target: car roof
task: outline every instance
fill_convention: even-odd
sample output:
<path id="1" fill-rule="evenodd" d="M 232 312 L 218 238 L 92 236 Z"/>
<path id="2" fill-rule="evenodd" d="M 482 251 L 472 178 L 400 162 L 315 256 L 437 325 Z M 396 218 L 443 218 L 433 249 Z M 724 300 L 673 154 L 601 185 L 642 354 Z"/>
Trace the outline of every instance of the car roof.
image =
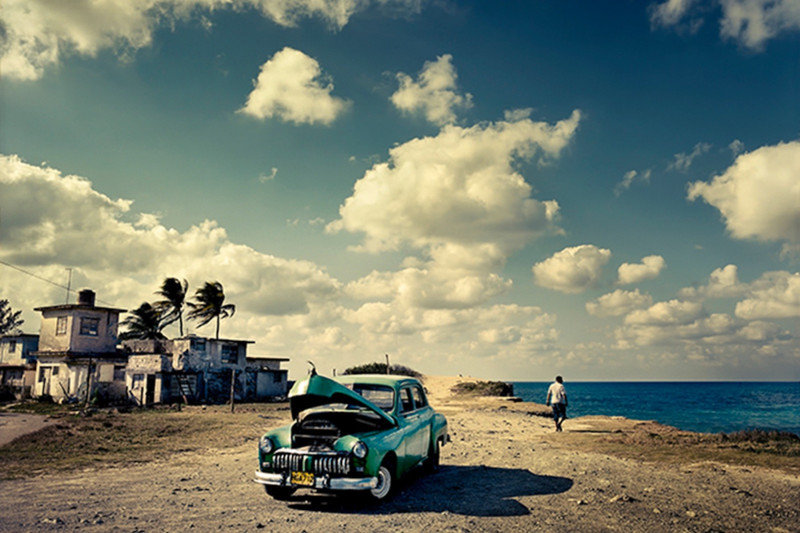
<path id="1" fill-rule="evenodd" d="M 395 388 L 408 383 L 420 384 L 419 379 L 409 376 L 380 374 L 353 374 L 337 376 L 334 379 L 344 384 L 350 384 L 357 383 L 383 385 Z"/>

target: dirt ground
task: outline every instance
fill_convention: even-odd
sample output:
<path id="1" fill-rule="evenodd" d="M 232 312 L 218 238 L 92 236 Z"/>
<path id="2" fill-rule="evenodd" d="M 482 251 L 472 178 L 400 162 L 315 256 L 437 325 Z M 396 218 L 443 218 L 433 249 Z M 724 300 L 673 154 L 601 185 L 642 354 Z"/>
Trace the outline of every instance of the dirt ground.
<path id="1" fill-rule="evenodd" d="M 32 414 L 17 414 L 0 412 L 0 447 L 26 434 L 43 429 L 53 423 L 47 416 Z"/>
<path id="2" fill-rule="evenodd" d="M 442 466 L 435 474 L 414 476 L 402 483 L 400 492 L 386 504 L 370 505 L 359 496 L 339 497 L 298 493 L 291 502 L 272 501 L 252 479 L 256 464 L 256 442 L 203 454 L 191 453 L 146 465 L 92 469 L 66 475 L 45 475 L 31 479 L 0 482 L 0 531 L 174 532 L 239 531 L 314 532 L 456 532 L 579 531 L 800 532 L 800 477 L 767 469 L 707 463 L 672 465 L 619 458 L 581 450 L 574 438 L 629 430 L 637 422 L 605 417 L 588 417 L 566 420 L 563 433 L 555 433 L 549 419 L 531 415 L 531 404 L 449 398 L 447 392 L 454 378 L 435 378 L 426 382 L 434 406 L 447 414 L 452 442 L 442 449 Z"/>

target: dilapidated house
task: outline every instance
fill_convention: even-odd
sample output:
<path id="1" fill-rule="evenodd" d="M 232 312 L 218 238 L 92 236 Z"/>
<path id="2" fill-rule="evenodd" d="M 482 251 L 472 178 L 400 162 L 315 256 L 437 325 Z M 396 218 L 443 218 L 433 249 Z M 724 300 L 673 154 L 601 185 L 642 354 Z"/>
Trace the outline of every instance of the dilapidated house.
<path id="1" fill-rule="evenodd" d="M 280 368 L 280 363 L 289 359 L 269 358 L 247 358 L 247 346 L 254 341 L 225 339 L 213 339 L 190 335 L 182 338 L 163 340 L 127 340 L 123 342 L 124 349 L 129 353 L 126 380 L 130 401 L 140 405 L 181 401 L 188 403 L 227 401 L 232 395 L 236 401 L 250 401 L 285 395 L 288 389 L 287 371 Z"/>
<path id="2" fill-rule="evenodd" d="M 29 396 L 35 380 L 36 358 L 32 353 L 38 349 L 39 335 L 20 333 L 0 336 L 0 395 L 19 399 Z"/>
<path id="3" fill-rule="evenodd" d="M 119 316 L 125 309 L 95 306 L 95 293 L 90 290 L 81 290 L 76 304 L 66 304 L 34 308 L 42 313 L 38 350 L 30 353 L 37 358 L 36 379 L 32 393 L 34 397 L 50 397 L 55 401 L 84 401 L 87 396 L 87 391 L 91 391 L 90 395 L 109 402 L 123 400 L 127 397 L 124 380 L 127 355 L 117 349 L 117 340 Z"/>
<path id="4" fill-rule="evenodd" d="M 119 316 L 125 309 L 97 306 L 94 292 L 88 289 L 79 292 L 78 303 L 39 307 L 42 317 L 39 336 L 23 335 L 2 337 L 0 344 L 0 378 L 5 365 L 14 379 L 23 379 L 23 370 L 27 369 L 31 396 L 36 397 L 49 397 L 58 402 L 86 401 L 87 397 L 106 403 L 131 402 L 140 405 L 177 402 L 196 403 L 221 403 L 233 398 L 238 401 L 254 401 L 285 396 L 288 391 L 287 371 L 280 368 L 287 358 L 247 357 L 248 340 L 213 339 L 190 335 L 181 338 L 158 340 L 127 340 L 118 345 Z M 25 358 L 5 361 L 6 354 L 22 353 L 25 348 Z M 38 348 L 32 345 L 34 338 L 38 343 Z"/>

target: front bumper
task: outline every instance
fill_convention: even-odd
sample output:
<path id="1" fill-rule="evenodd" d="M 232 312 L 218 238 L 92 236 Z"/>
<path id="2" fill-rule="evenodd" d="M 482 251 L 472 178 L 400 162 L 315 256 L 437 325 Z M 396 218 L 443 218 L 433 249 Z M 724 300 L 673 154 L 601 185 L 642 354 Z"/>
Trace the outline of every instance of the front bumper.
<path id="1" fill-rule="evenodd" d="M 378 483 L 378 477 L 350 478 L 331 477 L 327 475 L 315 476 L 314 482 L 314 486 L 298 485 L 293 485 L 290 480 L 288 475 L 280 473 L 271 473 L 256 471 L 254 481 L 259 484 L 281 487 L 310 488 L 324 490 L 346 491 L 349 490 L 368 490 L 377 487 Z"/>

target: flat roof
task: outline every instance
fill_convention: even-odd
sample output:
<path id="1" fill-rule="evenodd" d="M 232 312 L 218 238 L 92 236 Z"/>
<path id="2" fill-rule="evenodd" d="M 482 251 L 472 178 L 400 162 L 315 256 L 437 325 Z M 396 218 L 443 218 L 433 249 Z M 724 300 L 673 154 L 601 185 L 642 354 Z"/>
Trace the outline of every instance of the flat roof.
<path id="1" fill-rule="evenodd" d="M 59 304 L 61 305 L 43 306 L 34 308 L 34 311 L 70 310 L 94 310 L 98 311 L 127 312 L 127 309 L 106 307 L 83 304 Z"/>
<path id="2" fill-rule="evenodd" d="M 252 355 L 248 354 L 245 359 L 250 359 L 268 361 L 272 361 L 287 362 L 291 360 L 290 358 L 276 357 L 265 356 L 259 355 Z"/>
<path id="3" fill-rule="evenodd" d="M 253 344 L 257 341 L 251 340 L 227 339 L 221 338 L 217 339 L 212 337 L 207 337 L 196 335 L 187 335 L 183 337 L 178 337 L 170 340 L 174 341 L 181 340 L 207 340 L 217 342 L 229 342 L 242 343 Z"/>

